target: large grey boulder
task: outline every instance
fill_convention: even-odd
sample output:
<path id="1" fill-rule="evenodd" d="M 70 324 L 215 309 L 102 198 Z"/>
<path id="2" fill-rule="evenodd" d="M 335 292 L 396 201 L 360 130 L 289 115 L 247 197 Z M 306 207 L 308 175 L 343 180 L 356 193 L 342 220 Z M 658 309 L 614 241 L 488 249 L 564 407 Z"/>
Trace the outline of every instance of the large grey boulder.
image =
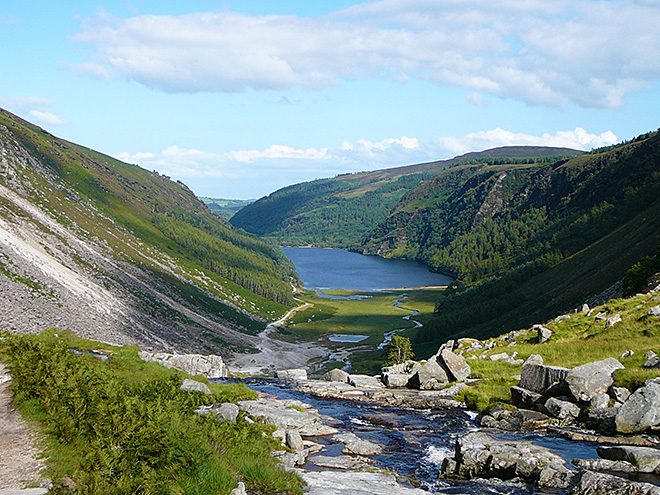
<path id="1" fill-rule="evenodd" d="M 389 388 L 401 388 L 406 387 L 412 375 L 397 373 L 392 373 L 386 372 L 381 374 L 381 379 L 384 384 Z"/>
<path id="2" fill-rule="evenodd" d="M 307 380 L 307 373 L 305 369 L 287 369 L 285 370 L 280 370 L 276 371 L 276 378 L 280 379 L 303 380 Z"/>
<path id="3" fill-rule="evenodd" d="M 333 382 L 348 383 L 349 373 L 337 368 L 327 371 L 323 377 L 324 380 Z"/>
<path id="4" fill-rule="evenodd" d="M 338 430 L 322 423 L 320 415 L 305 411 L 300 411 L 296 408 L 292 407 L 284 401 L 280 401 L 268 399 L 258 399 L 250 401 L 240 401 L 238 404 L 239 408 L 249 414 L 256 417 L 263 417 L 266 423 L 275 425 L 285 430 L 292 429 L 297 429 L 302 437 L 330 435 L 338 432 Z"/>
<path id="5" fill-rule="evenodd" d="M 660 473 L 660 450 L 654 448 L 634 446 L 614 446 L 606 447 L 600 446 L 597 451 L 599 456 L 605 459 L 616 461 L 626 461 L 636 467 L 638 472 L 643 473 Z"/>
<path id="6" fill-rule="evenodd" d="M 530 391 L 520 387 L 516 386 L 512 386 L 510 389 L 511 395 L 511 401 L 516 407 L 520 407 L 530 409 L 534 407 L 541 399 L 542 395 L 538 393 Z"/>
<path id="7" fill-rule="evenodd" d="M 462 436 L 456 441 L 455 454 L 452 462 L 443 462 L 442 472 L 447 475 L 456 475 L 464 479 L 497 477 L 501 479 L 511 479 L 517 477 L 529 480 L 552 479 L 557 483 L 557 478 L 564 478 L 563 482 L 558 483 L 564 487 L 568 486 L 571 474 L 563 459 L 546 448 L 527 441 L 513 440 L 498 440 L 483 432 L 472 432 Z"/>
<path id="8" fill-rule="evenodd" d="M 614 382 L 614 371 L 625 368 L 620 362 L 613 358 L 609 358 L 604 360 L 590 363 L 571 369 L 566 375 L 565 380 L 572 395 L 577 400 L 585 402 L 590 402 L 593 397 L 600 394 L 605 394 Z"/>
<path id="9" fill-rule="evenodd" d="M 349 433 L 335 434 L 332 438 L 333 441 L 344 444 L 343 454 L 368 456 L 377 454 L 382 452 L 382 447 L 379 445 L 367 440 L 361 439 L 353 433 Z"/>
<path id="10" fill-rule="evenodd" d="M 348 379 L 348 383 L 354 387 L 362 389 L 379 389 L 384 388 L 384 384 L 377 377 L 366 375 L 349 375 Z"/>
<path id="11" fill-rule="evenodd" d="M 305 448 L 302 438 L 300 434 L 297 430 L 287 430 L 286 435 L 286 443 L 289 447 L 295 451 L 302 450 Z"/>
<path id="12" fill-rule="evenodd" d="M 300 473 L 307 486 L 305 490 L 305 495 L 429 495 L 425 490 L 400 485 L 394 475 L 375 472 L 354 471 L 346 472 L 326 470 L 324 471 L 304 471 Z M 344 464 L 351 464 L 350 459 Z M 313 462 L 319 459 L 312 458 Z"/>
<path id="13" fill-rule="evenodd" d="M 547 411 L 555 418 L 566 420 L 571 420 L 577 418 L 580 413 L 580 408 L 574 403 L 556 397 L 552 397 L 546 401 L 544 405 Z"/>
<path id="14" fill-rule="evenodd" d="M 620 315 L 616 314 L 606 320 L 606 328 L 610 328 L 614 326 L 614 325 L 623 321 Z"/>
<path id="15" fill-rule="evenodd" d="M 647 313 L 648 316 L 660 316 L 660 305 L 656 306 L 655 306 L 649 309 Z"/>
<path id="16" fill-rule="evenodd" d="M 417 370 L 410 379 L 408 383 L 409 386 L 423 390 L 440 390 L 447 384 L 449 380 L 446 372 L 436 361 L 435 357 L 432 357 Z"/>
<path id="17" fill-rule="evenodd" d="M 541 394 L 545 393 L 553 384 L 560 383 L 565 379 L 569 371 L 567 368 L 541 365 L 539 364 L 525 363 L 522 368 L 521 373 L 521 378 L 518 386 L 527 390 Z"/>
<path id="18" fill-rule="evenodd" d="M 180 390 L 187 391 L 203 393 L 207 395 L 212 395 L 211 391 L 207 385 L 194 380 L 188 379 L 184 379 L 180 387 Z"/>
<path id="19" fill-rule="evenodd" d="M 462 356 L 457 355 L 450 350 L 446 348 L 445 349 L 441 349 L 438 355 L 436 355 L 436 362 L 444 368 L 450 381 L 463 381 L 468 378 L 471 373 L 471 368 Z"/>
<path id="20" fill-rule="evenodd" d="M 232 422 L 237 419 L 239 412 L 239 408 L 236 404 L 230 403 L 222 403 L 220 404 L 215 404 L 211 406 L 201 406 L 194 412 L 201 415 L 215 414 L 220 421 L 225 422 Z"/>
<path id="21" fill-rule="evenodd" d="M 228 370 L 221 357 L 216 355 L 182 354 L 156 353 L 141 351 L 138 354 L 142 360 L 156 362 L 168 368 L 175 368 L 183 371 L 193 376 L 200 375 L 210 379 L 226 378 L 228 375 Z"/>
<path id="22" fill-rule="evenodd" d="M 635 482 L 617 476 L 585 470 L 578 473 L 573 480 L 573 484 L 572 495 L 660 495 L 660 487 L 649 483 Z"/>
<path id="23" fill-rule="evenodd" d="M 532 327 L 537 331 L 537 343 L 544 343 L 548 341 L 551 337 L 553 333 L 552 332 L 552 331 L 545 327 L 537 324 Z"/>
<path id="24" fill-rule="evenodd" d="M 646 385 L 638 389 L 632 394 L 628 398 L 619 409 L 615 419 L 617 433 L 630 433 L 641 432 L 653 427 L 660 425 L 660 384 L 651 382 Z"/>

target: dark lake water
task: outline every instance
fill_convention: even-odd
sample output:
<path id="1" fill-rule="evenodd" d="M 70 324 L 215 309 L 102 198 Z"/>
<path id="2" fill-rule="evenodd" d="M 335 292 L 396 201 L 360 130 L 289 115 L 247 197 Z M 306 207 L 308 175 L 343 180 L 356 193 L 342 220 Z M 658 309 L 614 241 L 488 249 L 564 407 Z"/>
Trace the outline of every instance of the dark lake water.
<path id="1" fill-rule="evenodd" d="M 285 255 L 293 262 L 305 288 L 317 290 L 323 290 L 342 289 L 371 291 L 381 289 L 407 288 L 446 285 L 453 280 L 448 276 L 431 272 L 423 264 L 410 261 L 387 259 L 374 256 L 367 256 L 345 250 L 313 248 L 283 248 Z"/>

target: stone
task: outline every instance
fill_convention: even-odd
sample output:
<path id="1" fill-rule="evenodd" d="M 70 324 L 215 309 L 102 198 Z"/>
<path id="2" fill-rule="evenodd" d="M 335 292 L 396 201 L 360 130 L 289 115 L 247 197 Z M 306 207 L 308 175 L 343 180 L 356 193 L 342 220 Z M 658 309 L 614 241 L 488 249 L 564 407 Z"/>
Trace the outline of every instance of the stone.
<path id="1" fill-rule="evenodd" d="M 384 384 L 380 381 L 378 377 L 371 376 L 365 375 L 349 375 L 348 383 L 354 387 L 362 389 L 374 389 L 384 388 Z"/>
<path id="2" fill-rule="evenodd" d="M 621 359 L 625 359 L 626 358 L 631 357 L 635 354 L 633 350 L 628 350 L 624 352 L 620 355 Z"/>
<path id="3" fill-rule="evenodd" d="M 309 459 L 313 464 L 319 467 L 325 468 L 345 470 L 360 470 L 371 469 L 372 466 L 368 459 L 361 457 L 355 457 L 347 455 L 342 455 L 338 456 L 314 456 Z"/>
<path id="4" fill-rule="evenodd" d="M 240 401 L 238 404 L 239 408 L 249 414 L 256 417 L 264 417 L 266 424 L 273 424 L 286 430 L 291 429 L 297 429 L 302 437 L 330 435 L 338 433 L 336 428 L 323 424 L 319 415 L 289 407 L 285 401 L 280 401 L 264 398 L 250 401 Z"/>
<path id="5" fill-rule="evenodd" d="M 656 306 L 655 306 L 649 309 L 647 313 L 648 316 L 660 316 L 660 305 Z"/>
<path id="6" fill-rule="evenodd" d="M 522 368 L 521 373 L 521 379 L 518 386 L 531 391 L 542 394 L 555 383 L 562 382 L 568 374 L 569 370 L 565 368 L 525 363 Z"/>
<path id="7" fill-rule="evenodd" d="M 592 408 L 606 408 L 609 406 L 610 398 L 609 394 L 597 394 L 591 398 L 590 404 Z"/>
<path id="8" fill-rule="evenodd" d="M 605 321 L 606 319 L 606 312 L 602 312 L 602 311 L 595 315 L 594 320 L 596 322 Z"/>
<path id="9" fill-rule="evenodd" d="M 511 400 L 513 404 L 517 407 L 522 407 L 528 409 L 533 408 L 536 404 L 542 397 L 542 395 L 522 388 L 517 386 L 513 386 L 510 388 L 511 394 Z"/>
<path id="10" fill-rule="evenodd" d="M 564 320 L 569 319 L 570 319 L 570 315 L 566 314 L 562 315 L 560 315 L 555 318 L 554 320 L 557 324 L 558 323 Z"/>
<path id="11" fill-rule="evenodd" d="M 604 360 L 590 363 L 571 369 L 564 378 L 573 397 L 577 400 L 585 402 L 590 402 L 594 395 L 605 394 L 610 387 L 614 382 L 614 371 L 625 368 L 620 362 L 613 358 L 609 358 Z"/>
<path id="12" fill-rule="evenodd" d="M 247 495 L 245 484 L 243 482 L 239 482 L 237 487 L 233 489 L 230 493 L 230 495 Z"/>
<path id="13" fill-rule="evenodd" d="M 580 413 L 580 408 L 575 404 L 566 400 L 562 400 L 555 397 L 551 397 L 544 404 L 547 411 L 554 417 L 560 419 L 572 420 L 578 417 Z"/>
<path id="14" fill-rule="evenodd" d="M 649 369 L 655 369 L 660 368 L 660 358 L 656 357 L 652 357 L 654 358 L 649 359 L 643 363 L 643 367 Z"/>
<path id="15" fill-rule="evenodd" d="M 543 365 L 544 363 L 542 356 L 538 354 L 532 354 L 525 360 L 524 364 L 530 364 Z"/>
<path id="16" fill-rule="evenodd" d="M 636 467 L 638 472 L 643 473 L 660 473 L 660 450 L 654 448 L 634 446 L 623 446 L 618 446 L 598 447 L 598 455 L 605 459 L 616 461 L 626 461 Z"/>
<path id="17" fill-rule="evenodd" d="M 615 461 L 604 459 L 572 459 L 572 464 L 581 469 L 600 472 L 627 473 L 635 473 L 636 471 L 635 467 L 631 464 L 625 461 Z"/>
<path id="18" fill-rule="evenodd" d="M 183 391 L 198 392 L 203 393 L 207 395 L 212 395 L 211 391 L 207 385 L 194 380 L 188 379 L 184 379 L 179 389 Z"/>
<path id="19" fill-rule="evenodd" d="M 615 420 L 617 433 L 632 433 L 641 432 L 653 427 L 660 425 L 660 384 L 652 382 L 634 391 L 618 410 Z"/>
<path id="20" fill-rule="evenodd" d="M 367 456 L 374 455 L 382 452 L 382 447 L 374 443 L 367 440 L 361 439 L 353 433 L 343 433 L 332 436 L 332 440 L 336 442 L 344 444 L 343 454 Z"/>
<path id="21" fill-rule="evenodd" d="M 596 495 L 600 494 L 615 495 L 660 495 L 660 487 L 647 483 L 631 481 L 617 476 L 585 470 L 578 473 L 573 480 L 573 484 L 572 495 Z"/>
<path id="22" fill-rule="evenodd" d="M 399 484 L 395 476 L 391 474 L 372 472 L 363 472 L 359 471 L 349 472 L 325 471 L 304 471 L 300 474 L 306 484 L 305 495 L 429 495 L 427 491 L 417 488 L 407 487 Z"/>
<path id="23" fill-rule="evenodd" d="M 647 360 L 657 357 L 657 355 L 654 351 L 650 350 L 646 352 L 644 356 Z"/>
<path id="24" fill-rule="evenodd" d="M 341 369 L 336 368 L 327 372 L 323 377 L 325 381 L 345 383 L 348 383 L 349 374 Z"/>
<path id="25" fill-rule="evenodd" d="M 201 415 L 211 414 L 215 414 L 221 422 L 232 422 L 236 420 L 240 411 L 238 405 L 231 403 L 222 403 L 218 404 L 215 404 L 211 406 L 202 406 L 194 412 Z"/>
<path id="26" fill-rule="evenodd" d="M 606 320 L 606 328 L 610 328 L 614 326 L 614 325 L 623 321 L 620 315 L 616 314 Z"/>
<path id="27" fill-rule="evenodd" d="M 537 332 L 537 343 L 544 343 L 548 341 L 551 337 L 552 335 L 552 331 L 545 327 L 541 325 L 534 325 L 533 328 L 538 331 Z"/>
<path id="28" fill-rule="evenodd" d="M 608 391 L 609 396 L 617 402 L 623 403 L 627 400 L 631 393 L 628 389 L 624 387 L 620 387 L 612 386 Z"/>
<path id="29" fill-rule="evenodd" d="M 296 451 L 301 450 L 305 448 L 302 438 L 300 434 L 297 430 L 292 429 L 286 431 L 286 444 L 292 449 Z"/>
<path id="30" fill-rule="evenodd" d="M 444 368 L 450 381 L 463 381 L 467 379 L 471 373 L 471 369 L 463 357 L 458 355 L 447 349 L 441 349 L 438 356 L 436 356 L 436 362 Z"/>
<path id="31" fill-rule="evenodd" d="M 276 378 L 280 379 L 303 380 L 307 380 L 307 371 L 304 369 L 287 369 L 285 370 L 278 370 L 276 373 Z"/>
<path id="32" fill-rule="evenodd" d="M 583 303 L 581 307 L 579 312 L 588 313 L 590 310 L 589 304 Z"/>
<path id="33" fill-rule="evenodd" d="M 434 356 L 424 363 L 410 379 L 409 386 L 423 390 L 441 390 L 448 382 L 448 376 L 444 369 L 439 365 Z"/>
<path id="34" fill-rule="evenodd" d="M 500 353 L 492 355 L 488 358 L 492 361 L 495 361 L 504 360 L 509 358 L 509 356 L 505 351 L 504 353 Z"/>
<path id="35" fill-rule="evenodd" d="M 306 463 L 307 459 L 308 452 L 305 450 L 301 450 L 293 452 L 289 452 L 280 450 L 273 450 L 271 453 L 272 457 L 278 459 L 285 467 L 289 468 L 293 468 L 297 466 L 302 466 Z"/>
<path id="36" fill-rule="evenodd" d="M 154 361 L 168 368 L 174 368 L 179 369 L 193 376 L 201 375 L 209 379 L 228 378 L 228 370 L 221 357 L 216 355 L 182 354 L 155 353 L 143 351 L 139 351 L 138 356 L 145 361 Z"/>
<path id="37" fill-rule="evenodd" d="M 389 388 L 402 388 L 406 387 L 411 376 L 407 374 L 395 373 L 382 373 L 381 378 L 382 382 Z"/>

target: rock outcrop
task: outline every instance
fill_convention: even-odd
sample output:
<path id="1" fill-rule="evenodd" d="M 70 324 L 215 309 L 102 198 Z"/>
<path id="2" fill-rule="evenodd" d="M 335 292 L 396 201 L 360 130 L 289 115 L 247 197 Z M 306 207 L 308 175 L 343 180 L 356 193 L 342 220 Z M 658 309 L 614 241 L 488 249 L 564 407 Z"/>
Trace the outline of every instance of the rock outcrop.
<path id="1" fill-rule="evenodd" d="M 620 433 L 632 433 L 641 432 L 654 427 L 660 426 L 660 384 L 651 382 L 638 389 L 632 394 L 628 398 L 619 409 L 615 419 L 616 431 Z"/>
<path id="2" fill-rule="evenodd" d="M 228 371 L 221 356 L 215 355 L 185 354 L 173 354 L 158 352 L 155 353 L 151 352 L 139 351 L 139 357 L 145 361 L 154 361 L 159 363 L 168 368 L 175 368 L 183 371 L 193 376 L 200 375 L 210 379 L 226 378 L 228 375 Z"/>

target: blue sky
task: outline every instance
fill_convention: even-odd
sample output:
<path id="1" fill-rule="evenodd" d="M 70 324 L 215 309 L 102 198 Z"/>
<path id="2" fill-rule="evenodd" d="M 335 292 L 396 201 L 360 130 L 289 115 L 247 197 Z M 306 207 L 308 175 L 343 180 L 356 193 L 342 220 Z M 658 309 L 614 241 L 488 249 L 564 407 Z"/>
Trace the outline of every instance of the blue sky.
<path id="1" fill-rule="evenodd" d="M 288 184 L 344 173 L 430 161 L 503 145 L 546 145 L 589 149 L 631 138 L 660 127 L 660 0 L 471 0 L 383 0 L 371 2 L 331 1 L 94 1 L 49 2 L 25 0 L 0 3 L 0 106 L 42 126 L 55 135 L 184 181 L 199 195 L 243 199 L 260 197 Z"/>

